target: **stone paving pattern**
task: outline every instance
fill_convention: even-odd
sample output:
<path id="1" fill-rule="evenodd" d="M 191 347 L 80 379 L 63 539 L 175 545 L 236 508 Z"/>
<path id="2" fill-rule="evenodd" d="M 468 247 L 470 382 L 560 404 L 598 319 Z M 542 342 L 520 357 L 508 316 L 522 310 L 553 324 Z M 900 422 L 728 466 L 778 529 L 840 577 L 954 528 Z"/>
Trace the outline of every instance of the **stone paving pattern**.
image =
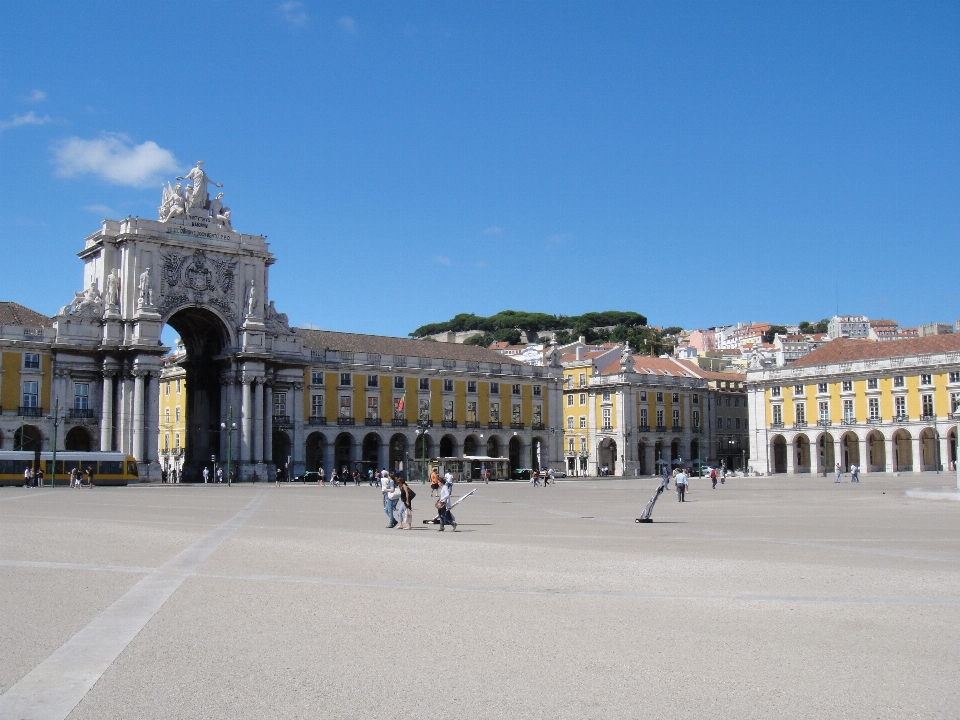
<path id="1" fill-rule="evenodd" d="M 694 479 L 688 503 L 680 504 L 672 492 L 661 497 L 650 525 L 634 523 L 656 485 L 653 480 L 568 481 L 544 489 L 514 483 L 483 486 L 456 511 L 460 531 L 440 533 L 421 523 L 431 505 L 428 488 L 418 488 L 415 531 L 387 530 L 378 490 L 365 486 L 145 486 L 72 490 L 0 489 L 0 696 L 33 676 L 51 694 L 66 697 L 65 672 L 49 672 L 51 655 L 86 628 L 142 580 L 246 509 L 249 514 L 185 578 L 69 712 L 70 718 L 542 718 L 671 717 L 928 718 L 960 717 L 960 503 L 908 498 L 908 488 L 951 484 L 952 476 L 864 476 L 861 485 L 834 484 L 832 478 L 735 478 L 712 491 L 707 480 Z M 31 717 L 65 717 L 51 709 Z M 474 486 L 459 484 L 456 496 Z"/>

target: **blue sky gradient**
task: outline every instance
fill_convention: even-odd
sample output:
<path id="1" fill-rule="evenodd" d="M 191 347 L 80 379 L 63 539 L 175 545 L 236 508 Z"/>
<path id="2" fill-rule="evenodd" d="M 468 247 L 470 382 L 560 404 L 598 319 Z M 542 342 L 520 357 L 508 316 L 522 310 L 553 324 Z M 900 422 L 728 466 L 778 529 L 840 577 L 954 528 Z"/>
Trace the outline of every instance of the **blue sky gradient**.
<path id="1" fill-rule="evenodd" d="M 222 183 L 238 231 L 266 234 L 278 261 L 271 272 L 271 296 L 292 321 L 338 330 L 400 335 L 458 312 L 489 314 L 506 308 L 569 314 L 608 309 L 639 310 L 654 324 L 693 327 L 753 320 L 795 322 L 845 312 L 895 318 L 905 324 L 960 318 L 960 285 L 953 270 L 960 232 L 960 6 L 956 3 L 823 3 L 307 2 L 192 2 L 17 3 L 0 23 L 0 212 L 5 286 L 0 296 L 52 314 L 80 289 L 82 240 L 107 216 L 156 216 L 161 183 L 203 159 L 211 177 Z M 87 171 L 64 163 L 72 137 L 81 145 L 107 139 L 101 164 Z M 122 152 L 149 142 L 157 149 L 126 161 Z"/>

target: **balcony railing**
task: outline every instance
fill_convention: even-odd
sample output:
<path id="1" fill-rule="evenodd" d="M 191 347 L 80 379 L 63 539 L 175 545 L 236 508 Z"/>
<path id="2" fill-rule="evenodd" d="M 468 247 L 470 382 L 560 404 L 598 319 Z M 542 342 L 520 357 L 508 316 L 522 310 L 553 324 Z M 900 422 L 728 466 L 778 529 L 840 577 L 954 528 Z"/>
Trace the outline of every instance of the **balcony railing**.
<path id="1" fill-rule="evenodd" d="M 816 423 L 820 427 L 830 427 L 832 426 L 832 422 L 828 419 L 821 419 Z"/>
<path id="2" fill-rule="evenodd" d="M 650 426 L 646 424 L 638 426 L 638 432 L 649 432 L 650 430 Z"/>
<path id="3" fill-rule="evenodd" d="M 663 425 L 660 425 L 656 426 L 656 432 L 661 433 L 663 433 L 667 432 L 667 427 Z"/>
<path id="4" fill-rule="evenodd" d="M 355 425 L 355 418 L 348 416 L 339 416 L 337 419 L 337 424 L 341 426 L 350 426 Z"/>
<path id="5" fill-rule="evenodd" d="M 936 418 L 937 417 L 933 414 L 923 414 L 920 418 L 921 421 L 926 421 L 933 422 Z"/>
<path id="6" fill-rule="evenodd" d="M 456 429 L 458 426 L 458 422 L 454 420 L 442 420 L 442 428 L 451 428 Z"/>
<path id="7" fill-rule="evenodd" d="M 510 428 L 513 429 L 524 429 L 524 423 L 520 422 L 511 422 L 510 424 Z"/>
<path id="8" fill-rule="evenodd" d="M 878 424 L 882 423 L 882 418 L 880 417 L 870 417 L 866 420 L 868 424 Z"/>
<path id="9" fill-rule="evenodd" d="M 540 423 L 534 423 L 531 425 L 531 429 L 534 430 L 543 430 L 544 426 L 542 422 Z"/>
<path id="10" fill-rule="evenodd" d="M 793 424 L 793 428 L 796 429 L 800 429 L 807 428 L 808 426 L 807 422 L 805 421 L 798 421 Z"/>
<path id="11" fill-rule="evenodd" d="M 308 420 L 309 425 L 314 426 L 322 426 L 327 424 L 327 418 L 324 416 L 310 416 Z"/>
<path id="12" fill-rule="evenodd" d="M 680 424 L 674 424 L 671 428 L 673 432 L 680 432 L 683 430 L 683 426 Z"/>
<path id="13" fill-rule="evenodd" d="M 479 428 L 481 424 L 477 421 L 467 421 L 463 424 L 465 428 Z"/>
<path id="14" fill-rule="evenodd" d="M 503 424 L 499 421 L 490 421 L 487 425 L 488 429 L 501 429 Z"/>
<path id="15" fill-rule="evenodd" d="M 72 419 L 90 419 L 94 418 L 94 410 L 91 408 L 70 408 L 68 416 Z"/>
<path id="16" fill-rule="evenodd" d="M 857 422 L 856 418 L 851 416 L 852 417 L 846 417 L 842 420 L 842 424 L 845 425 L 853 425 L 857 424 Z"/>
<path id="17" fill-rule="evenodd" d="M 909 416 L 907 415 L 898 415 L 893 418 L 894 422 L 898 423 L 902 423 L 909 422 Z"/>
<path id="18" fill-rule="evenodd" d="M 23 406 L 19 406 L 18 411 L 18 416 L 29 417 L 41 417 L 41 407 Z"/>
<path id="19" fill-rule="evenodd" d="M 382 426 L 382 418 L 366 417 L 365 420 L 365 425 L 368 426 L 377 427 Z"/>
<path id="20" fill-rule="evenodd" d="M 393 418 L 391 422 L 392 427 L 404 427 L 408 426 L 408 419 L 404 418 Z"/>
<path id="21" fill-rule="evenodd" d="M 291 419 L 289 415 L 273 415 L 273 424 L 278 426 L 291 425 Z"/>
<path id="22" fill-rule="evenodd" d="M 783 429 L 784 427 L 784 423 L 782 422 L 773 422 L 769 425 L 771 429 Z"/>

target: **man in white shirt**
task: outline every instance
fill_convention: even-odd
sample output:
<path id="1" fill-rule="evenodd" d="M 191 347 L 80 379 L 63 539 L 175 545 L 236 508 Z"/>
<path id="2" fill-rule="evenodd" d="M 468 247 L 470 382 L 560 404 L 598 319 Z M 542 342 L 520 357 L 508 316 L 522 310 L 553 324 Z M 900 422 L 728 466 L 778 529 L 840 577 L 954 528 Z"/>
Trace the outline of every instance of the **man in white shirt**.
<path id="1" fill-rule="evenodd" d="M 452 473 L 448 472 L 445 476 L 445 481 L 443 485 L 440 489 L 439 500 L 445 506 L 439 510 L 439 518 L 440 524 L 439 531 L 444 531 L 446 523 L 451 525 L 455 533 L 457 529 L 457 524 L 450 512 L 452 505 L 453 477 Z"/>
<path id="2" fill-rule="evenodd" d="M 675 478 L 676 488 L 677 486 L 678 502 L 685 502 L 685 494 L 688 482 L 688 478 L 683 469 L 680 468 Z"/>

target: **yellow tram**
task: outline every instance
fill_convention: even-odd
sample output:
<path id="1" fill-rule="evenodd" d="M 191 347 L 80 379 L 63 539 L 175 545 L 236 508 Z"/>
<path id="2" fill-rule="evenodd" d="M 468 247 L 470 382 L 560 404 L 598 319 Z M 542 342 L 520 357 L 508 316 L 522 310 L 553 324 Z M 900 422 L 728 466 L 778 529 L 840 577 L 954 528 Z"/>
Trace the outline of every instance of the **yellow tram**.
<path id="1" fill-rule="evenodd" d="M 70 469 L 77 468 L 82 472 L 90 468 L 93 472 L 93 484 L 99 486 L 119 486 L 138 481 L 138 469 L 136 459 L 122 453 L 108 452 L 81 452 L 57 451 L 56 456 L 56 482 L 66 485 Z M 0 451 L 0 486 L 20 486 L 25 484 L 24 471 L 29 468 L 34 469 L 38 454 L 30 451 Z M 53 475 L 53 452 L 46 451 L 39 453 L 39 468 L 43 470 L 44 483 L 48 485 Z"/>

